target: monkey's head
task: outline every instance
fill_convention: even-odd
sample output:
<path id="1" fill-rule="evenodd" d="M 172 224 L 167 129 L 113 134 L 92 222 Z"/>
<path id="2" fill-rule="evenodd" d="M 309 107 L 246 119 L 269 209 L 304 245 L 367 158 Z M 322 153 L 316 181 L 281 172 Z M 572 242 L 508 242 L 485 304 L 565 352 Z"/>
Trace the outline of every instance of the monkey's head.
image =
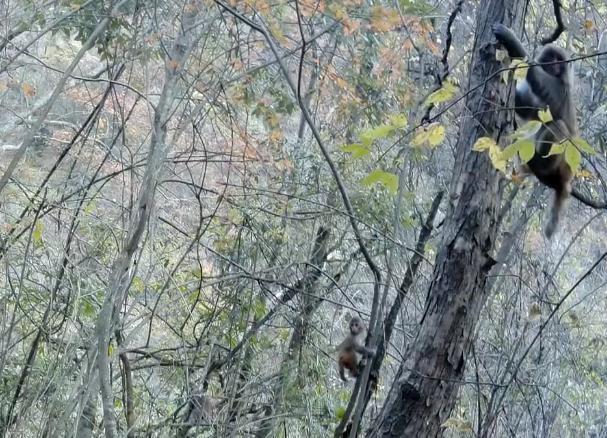
<path id="1" fill-rule="evenodd" d="M 362 321 L 359 317 L 356 316 L 351 319 L 349 326 L 351 334 L 355 336 L 361 333 L 365 330 L 365 327 Z"/>
<path id="2" fill-rule="evenodd" d="M 544 71 L 549 74 L 558 78 L 565 79 L 569 71 L 569 63 L 567 62 L 569 59 L 565 51 L 559 47 L 552 45 L 545 45 L 536 62 L 540 64 L 546 64 L 541 66 Z"/>

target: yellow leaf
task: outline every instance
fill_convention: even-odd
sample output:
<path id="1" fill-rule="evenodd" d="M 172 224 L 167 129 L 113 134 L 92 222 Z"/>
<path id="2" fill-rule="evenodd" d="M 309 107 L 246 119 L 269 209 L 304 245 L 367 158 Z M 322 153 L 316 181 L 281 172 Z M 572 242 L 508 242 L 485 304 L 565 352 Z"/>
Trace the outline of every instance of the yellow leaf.
<path id="1" fill-rule="evenodd" d="M 271 142 L 277 142 L 283 139 L 284 138 L 283 134 L 281 130 L 274 130 L 270 132 L 269 138 Z"/>
<path id="2" fill-rule="evenodd" d="M 545 124 L 546 124 L 552 121 L 553 119 L 549 106 L 548 108 L 547 106 L 546 110 L 539 110 L 538 112 L 538 116 L 539 120 Z"/>
<path id="3" fill-rule="evenodd" d="M 445 127 L 439 124 L 435 124 L 429 131 L 428 136 L 428 141 L 431 146 L 436 146 L 443 142 L 445 135 Z"/>
<path id="4" fill-rule="evenodd" d="M 487 150 L 494 146 L 497 146 L 494 139 L 489 137 L 482 137 L 477 140 L 473 146 L 472 150 L 475 151 L 481 152 L 485 150 Z"/>
<path id="5" fill-rule="evenodd" d="M 35 224 L 34 229 L 32 233 L 32 238 L 34 242 L 34 243 L 38 244 L 38 245 L 42 243 L 43 224 L 39 219 Z"/>
<path id="6" fill-rule="evenodd" d="M 431 104 L 435 104 L 444 102 L 450 100 L 455 94 L 457 90 L 457 86 L 451 82 L 445 82 L 443 86 L 438 90 L 430 94 L 426 100 L 426 105 Z"/>
<path id="7" fill-rule="evenodd" d="M 403 128 L 407 126 L 408 122 L 406 115 L 402 114 L 395 114 L 390 117 L 390 121 L 396 129 L 397 128 Z"/>
<path id="8" fill-rule="evenodd" d="M 492 164 L 496 169 L 504 173 L 506 172 L 506 161 L 503 159 L 501 150 L 500 150 L 499 146 L 495 145 L 489 149 L 489 157 Z"/>
<path id="9" fill-rule="evenodd" d="M 514 77 L 517 81 L 519 80 L 523 80 L 526 78 L 528 70 L 528 64 L 524 62 L 519 59 L 514 59 L 511 63 L 510 67 L 514 69 Z"/>
<path id="10" fill-rule="evenodd" d="M 553 143 L 549 152 L 547 156 L 557 155 L 562 154 L 565 150 L 567 146 L 566 142 L 562 142 L 564 143 Z"/>
<path id="11" fill-rule="evenodd" d="M 419 128 L 414 136 L 412 140 L 412 144 L 417 147 L 421 146 L 427 142 L 428 140 L 428 132 L 423 128 Z"/>
<path id="12" fill-rule="evenodd" d="M 496 50 L 496 60 L 500 62 L 503 62 L 508 56 L 508 52 L 505 50 L 500 49 Z"/>

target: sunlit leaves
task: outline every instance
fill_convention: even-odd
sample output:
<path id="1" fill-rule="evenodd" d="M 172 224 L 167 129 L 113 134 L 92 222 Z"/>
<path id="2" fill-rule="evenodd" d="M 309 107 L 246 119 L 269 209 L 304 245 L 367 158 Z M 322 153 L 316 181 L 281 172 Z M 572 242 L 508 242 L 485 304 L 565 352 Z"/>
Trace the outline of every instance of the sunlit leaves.
<path id="1" fill-rule="evenodd" d="M 370 186 L 375 184 L 379 184 L 385 187 L 389 192 L 393 194 L 397 192 L 398 186 L 398 176 L 392 173 L 386 172 L 379 169 L 375 169 L 361 181 L 364 186 Z"/>
<path id="2" fill-rule="evenodd" d="M 533 140 L 529 139 L 523 139 L 516 142 L 512 145 L 517 151 L 522 161 L 525 163 L 529 162 L 535 154 L 535 144 Z"/>
<path id="3" fill-rule="evenodd" d="M 367 147 L 366 147 L 361 144 L 356 143 L 354 144 L 349 144 L 341 146 L 340 148 L 343 152 L 348 153 L 354 158 L 359 158 L 364 156 L 370 153 L 372 151 Z"/>
<path id="4" fill-rule="evenodd" d="M 472 151 L 482 152 L 487 151 L 490 159 L 494 167 L 500 171 L 505 172 L 506 168 L 506 162 L 502 156 L 502 152 L 497 144 L 494 139 L 487 137 L 482 137 L 477 140 L 473 146 Z"/>
<path id="5" fill-rule="evenodd" d="M 546 124 L 552 121 L 553 119 L 552 115 L 549 107 L 544 110 L 539 110 L 538 113 L 538 117 L 542 123 Z"/>
<path id="6" fill-rule="evenodd" d="M 35 224 L 32 233 L 32 239 L 36 246 L 41 246 L 42 244 L 42 235 L 44 230 L 44 226 L 42 222 L 39 219 Z"/>
<path id="7" fill-rule="evenodd" d="M 359 135 L 360 143 L 349 144 L 341 146 L 340 148 L 343 152 L 348 153 L 354 158 L 359 158 L 366 155 L 372 151 L 370 147 L 375 141 L 387 138 L 395 134 L 398 130 L 407 126 L 408 121 L 405 115 L 400 114 L 396 114 L 389 117 L 389 123 L 373 126 L 363 131 Z"/>
<path id="8" fill-rule="evenodd" d="M 364 131 L 360 135 L 360 139 L 363 146 L 367 147 L 371 145 L 375 140 L 388 137 L 390 135 L 391 135 L 395 128 L 393 125 L 383 124 Z"/>
<path id="9" fill-rule="evenodd" d="M 425 127 L 422 127 L 417 130 L 411 142 L 413 146 L 419 147 L 424 146 L 432 148 L 440 144 L 444 141 L 445 135 L 445 127 L 437 123 L 433 123 Z"/>
<path id="10" fill-rule="evenodd" d="M 524 62 L 519 59 L 513 59 L 510 66 L 512 68 L 514 73 L 514 77 L 517 81 L 525 79 L 527 75 L 528 71 L 528 64 Z"/>
<path id="11" fill-rule="evenodd" d="M 335 416 L 336 420 L 341 421 L 343 418 L 346 412 L 346 409 L 342 406 L 340 406 L 336 408 L 335 412 Z"/>
<path id="12" fill-rule="evenodd" d="M 522 138 L 527 137 L 525 138 L 530 138 L 534 136 L 540 129 L 542 125 L 539 121 L 532 120 L 527 122 L 515 131 L 510 135 L 515 139 Z"/>
<path id="13" fill-rule="evenodd" d="M 575 137 L 572 141 L 575 146 L 581 151 L 590 155 L 594 155 L 595 154 L 595 150 L 594 149 L 590 144 L 580 137 Z"/>
<path id="14" fill-rule="evenodd" d="M 565 148 L 564 154 L 565 160 L 571 169 L 574 173 L 578 171 L 580 167 L 582 157 L 580 152 L 570 140 L 565 143 L 568 143 Z"/>
<path id="15" fill-rule="evenodd" d="M 403 128 L 407 126 L 408 122 L 407 117 L 403 114 L 397 114 L 390 116 L 390 121 L 392 125 L 396 128 Z"/>
<path id="16" fill-rule="evenodd" d="M 426 100 L 425 104 L 427 105 L 432 104 L 436 104 L 440 103 L 445 102 L 453 98 L 453 97 L 457 91 L 457 86 L 451 82 L 447 81 L 443 85 L 440 89 L 430 94 Z"/>

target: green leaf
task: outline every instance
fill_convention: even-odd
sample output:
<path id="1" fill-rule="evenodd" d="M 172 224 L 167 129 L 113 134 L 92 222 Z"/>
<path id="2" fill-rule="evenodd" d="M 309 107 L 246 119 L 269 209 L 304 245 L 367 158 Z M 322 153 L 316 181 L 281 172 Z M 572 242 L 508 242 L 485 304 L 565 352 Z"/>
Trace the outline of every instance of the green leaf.
<path id="1" fill-rule="evenodd" d="M 335 416 L 337 420 L 341 421 L 343 418 L 346 412 L 346 410 L 343 406 L 339 406 L 335 411 Z"/>
<path id="2" fill-rule="evenodd" d="M 368 154 L 372 151 L 371 150 L 361 144 L 356 143 L 354 144 L 350 144 L 341 146 L 340 148 L 343 152 L 348 153 L 352 155 L 352 158 L 359 158 Z"/>
<path id="3" fill-rule="evenodd" d="M 526 163 L 534 157 L 535 153 L 535 145 L 533 141 L 529 139 L 524 140 L 520 140 L 515 144 L 518 144 L 518 149 L 519 155 L 522 161 Z"/>
<path id="4" fill-rule="evenodd" d="M 256 320 L 260 320 L 266 313 L 266 304 L 264 300 L 260 298 L 256 299 L 253 306 L 254 316 Z"/>
<path id="5" fill-rule="evenodd" d="M 401 114 L 391 115 L 390 120 L 391 124 L 397 129 L 406 127 L 408 124 L 408 120 L 406 116 L 407 115 Z"/>
<path id="6" fill-rule="evenodd" d="M 44 227 L 42 222 L 38 220 L 35 224 L 34 229 L 32 233 L 32 238 L 34 243 L 38 245 L 42 245 L 42 235 Z"/>
<path id="7" fill-rule="evenodd" d="M 360 138 L 362 145 L 367 147 L 371 145 L 375 140 L 388 137 L 392 133 L 395 128 L 391 125 L 381 125 L 362 132 L 360 135 Z"/>
<path id="8" fill-rule="evenodd" d="M 398 186 L 398 176 L 392 173 L 386 172 L 379 169 L 375 169 L 366 177 L 362 180 L 362 184 L 368 186 L 372 185 L 376 183 L 383 185 L 388 191 L 392 193 L 396 193 Z"/>
<path id="9" fill-rule="evenodd" d="M 86 300 L 82 302 L 81 311 L 82 309 L 82 315 L 88 317 L 92 317 L 96 315 L 95 308 L 92 304 L 92 303 L 87 300 Z"/>
<path id="10" fill-rule="evenodd" d="M 547 156 L 558 155 L 562 154 L 565 151 L 568 141 L 561 143 L 553 143 L 549 152 Z"/>
<path id="11" fill-rule="evenodd" d="M 577 137 L 572 140 L 576 147 L 582 151 L 590 155 L 594 155 L 596 153 L 595 150 L 590 144 L 580 137 Z"/>
<path id="12" fill-rule="evenodd" d="M 581 159 L 582 159 L 580 151 L 576 147 L 572 145 L 568 145 L 565 150 L 565 160 L 573 172 L 577 172 L 581 164 Z"/>
<path id="13" fill-rule="evenodd" d="M 431 104 L 435 104 L 444 102 L 450 100 L 454 96 L 456 91 L 457 91 L 457 87 L 453 83 L 449 82 L 445 82 L 442 88 L 430 94 L 426 100 L 426 105 Z"/>
<path id="14" fill-rule="evenodd" d="M 522 138 L 527 137 L 531 138 L 538 132 L 542 125 L 543 124 L 539 121 L 532 120 L 524 124 L 511 134 L 513 138 Z"/>
<path id="15" fill-rule="evenodd" d="M 538 117 L 542 123 L 546 124 L 552 121 L 553 117 L 550 111 L 549 107 L 545 109 L 547 110 L 539 110 L 538 113 Z"/>
<path id="16" fill-rule="evenodd" d="M 519 149 L 519 143 L 513 143 L 505 148 L 502 152 L 502 158 L 507 161 L 508 160 L 512 159 L 517 153 Z"/>
<path id="17" fill-rule="evenodd" d="M 431 147 L 432 146 L 436 146 L 443 142 L 443 141 L 445 137 L 445 130 L 444 126 L 436 124 L 429 130 L 428 137 L 428 141 Z"/>

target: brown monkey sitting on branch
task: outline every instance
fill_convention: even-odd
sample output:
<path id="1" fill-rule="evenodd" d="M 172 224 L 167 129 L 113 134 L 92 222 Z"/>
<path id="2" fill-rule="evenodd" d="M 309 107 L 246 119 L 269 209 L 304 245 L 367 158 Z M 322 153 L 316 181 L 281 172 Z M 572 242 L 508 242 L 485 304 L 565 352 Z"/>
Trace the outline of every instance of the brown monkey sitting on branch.
<path id="1" fill-rule="evenodd" d="M 365 340 L 367 332 L 365 325 L 359 317 L 355 316 L 350 320 L 349 327 L 349 333 L 341 344 L 337 347 L 339 374 L 343 381 L 347 381 L 345 374 L 345 369 L 348 369 L 351 377 L 356 378 L 359 374 L 359 368 L 361 359 L 365 356 L 371 357 L 375 355 L 375 350 L 365 347 Z"/>
<path id="2" fill-rule="evenodd" d="M 539 65 L 533 65 L 528 68 L 525 80 L 517 84 L 515 96 L 515 108 L 517 116 L 525 122 L 532 120 L 539 120 L 538 111 L 549 107 L 553 120 L 543 125 L 535 135 L 535 154 L 523 169 L 523 173 L 530 171 L 537 177 L 539 181 L 555 191 L 555 196 L 548 223 L 545 228 L 546 237 L 550 238 L 556 230 L 560 214 L 571 191 L 572 171 L 562 154 L 548 156 L 553 143 L 577 137 L 578 133 L 575 108 L 572 96 L 572 75 L 568 56 L 562 48 L 547 44 L 534 62 Z M 507 27 L 501 24 L 494 24 L 493 30 L 498 42 L 504 46 L 511 58 L 525 58 L 527 53 L 515 34 Z"/>

